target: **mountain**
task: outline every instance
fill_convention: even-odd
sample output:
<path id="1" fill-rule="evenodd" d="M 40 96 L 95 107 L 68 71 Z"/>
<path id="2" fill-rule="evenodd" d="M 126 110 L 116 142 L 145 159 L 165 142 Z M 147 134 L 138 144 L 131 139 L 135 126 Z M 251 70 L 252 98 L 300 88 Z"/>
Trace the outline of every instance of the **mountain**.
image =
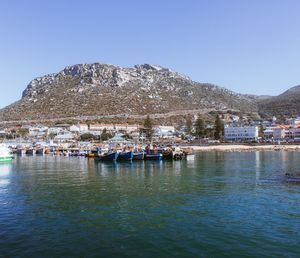
<path id="1" fill-rule="evenodd" d="M 170 112 L 184 114 L 191 110 L 202 112 L 206 110 L 234 110 L 244 112 L 257 112 L 257 107 L 253 99 L 245 95 L 239 94 L 215 85 L 195 82 L 185 76 L 166 68 L 150 64 L 137 65 L 132 68 L 123 68 L 106 64 L 96 63 L 92 64 L 81 64 L 70 66 L 57 73 L 43 76 L 32 80 L 24 91 L 20 100 L 0 110 L 0 121 L 50 119 L 80 117 L 84 118 L 102 116 L 139 116 L 149 114 L 162 114 Z"/>
<path id="2" fill-rule="evenodd" d="M 259 109 L 259 113 L 264 117 L 269 117 L 274 115 L 279 117 L 280 116 L 286 116 L 299 115 L 300 113 L 300 86 L 295 86 L 286 91 L 278 96 L 265 98 L 266 99 L 261 99 L 257 100 L 258 107 Z"/>

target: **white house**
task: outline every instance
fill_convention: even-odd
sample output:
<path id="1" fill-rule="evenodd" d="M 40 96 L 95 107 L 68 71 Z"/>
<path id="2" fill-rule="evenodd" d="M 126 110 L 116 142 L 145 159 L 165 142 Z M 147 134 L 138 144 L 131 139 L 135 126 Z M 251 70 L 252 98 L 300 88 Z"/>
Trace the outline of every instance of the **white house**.
<path id="1" fill-rule="evenodd" d="M 48 127 L 44 126 L 36 126 L 34 127 L 29 127 L 29 136 L 32 137 L 40 138 L 46 136 L 48 132 Z"/>
<path id="2" fill-rule="evenodd" d="M 6 136 L 8 133 L 6 130 L 0 130 L 0 137 Z"/>
<path id="3" fill-rule="evenodd" d="M 62 132 L 64 129 L 59 127 L 50 127 L 48 130 L 48 135 L 52 134 L 55 135 L 56 135 Z"/>
<path id="4" fill-rule="evenodd" d="M 285 130 L 284 128 L 276 127 L 278 128 L 274 128 L 273 131 L 273 138 L 278 140 L 279 139 L 284 139 L 286 134 Z"/>
<path id="5" fill-rule="evenodd" d="M 115 130 L 115 126 L 112 124 L 90 124 L 89 126 L 89 130 L 92 131 L 103 131 L 105 129 L 108 131 L 113 131 Z"/>
<path id="6" fill-rule="evenodd" d="M 115 126 L 115 130 L 118 131 L 124 131 L 128 133 L 135 132 L 133 131 L 138 131 L 139 127 L 139 125 L 135 125 L 123 124 L 116 124 Z"/>
<path id="7" fill-rule="evenodd" d="M 298 118 L 293 118 L 288 120 L 288 122 L 292 127 L 296 128 L 300 123 L 300 117 L 296 117 Z"/>
<path id="8" fill-rule="evenodd" d="M 290 131 L 290 137 L 296 139 L 300 139 L 300 128 L 291 128 Z"/>
<path id="9" fill-rule="evenodd" d="M 249 127 L 225 127 L 224 130 L 224 136 L 225 140 L 230 141 L 250 141 L 257 140 L 258 136 L 258 127 L 256 126 L 251 126 Z"/>
<path id="10" fill-rule="evenodd" d="M 79 127 L 79 131 L 82 132 L 88 132 L 89 130 L 89 128 L 87 124 L 78 124 L 77 126 Z"/>
<path id="11" fill-rule="evenodd" d="M 73 125 L 69 127 L 69 131 L 73 133 L 79 133 L 80 129 L 78 126 L 74 125 Z"/>
<path id="12" fill-rule="evenodd" d="M 174 126 L 158 126 L 156 127 L 155 128 L 155 133 L 160 136 L 162 137 L 165 136 L 170 136 L 174 134 L 175 133 L 175 129 Z"/>
<path id="13" fill-rule="evenodd" d="M 124 131 L 128 133 L 135 131 L 136 131 L 139 129 L 139 125 L 120 124 L 90 124 L 89 129 L 91 131 L 101 131 L 101 132 L 105 129 L 110 132 Z"/>
<path id="14" fill-rule="evenodd" d="M 60 143 L 73 142 L 75 139 L 74 135 L 69 132 L 69 134 L 67 131 L 66 133 L 62 133 L 55 136 L 54 138 L 54 142 L 56 143 Z"/>

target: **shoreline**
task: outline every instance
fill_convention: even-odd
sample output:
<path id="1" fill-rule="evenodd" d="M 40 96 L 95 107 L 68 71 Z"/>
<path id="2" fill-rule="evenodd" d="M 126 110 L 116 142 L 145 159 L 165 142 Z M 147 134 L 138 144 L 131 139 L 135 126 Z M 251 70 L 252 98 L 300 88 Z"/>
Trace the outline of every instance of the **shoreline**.
<path id="1" fill-rule="evenodd" d="M 215 151 L 224 152 L 237 152 L 258 151 L 300 151 L 300 145 L 259 145 L 255 146 L 243 145 L 213 145 L 211 146 L 182 146 L 180 147 L 184 150 L 195 152 L 211 152 Z"/>

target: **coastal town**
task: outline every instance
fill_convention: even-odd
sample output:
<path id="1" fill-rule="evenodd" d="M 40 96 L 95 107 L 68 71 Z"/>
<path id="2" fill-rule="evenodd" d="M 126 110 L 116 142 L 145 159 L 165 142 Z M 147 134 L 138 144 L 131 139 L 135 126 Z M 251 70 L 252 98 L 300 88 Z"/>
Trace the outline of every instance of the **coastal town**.
<path id="1" fill-rule="evenodd" d="M 299 49 L 300 1 L 258 1 L 197 1 L 164 1 L 34 0 L 18 1 L 0 1 L 1 46 L 0 107 L 0 258 L 70 257 L 137 258 L 193 258 L 197 257 L 230 258 L 248 257 L 252 258 L 277 257 L 300 258 L 300 168 L 300 53 Z"/>
<path id="2" fill-rule="evenodd" d="M 274 116 L 271 120 L 256 120 L 244 119 L 234 115 L 229 116 L 224 114 L 216 116 L 216 120 L 209 123 L 203 120 L 201 116 L 187 116 L 185 123 L 180 126 L 164 125 L 154 125 L 153 121 L 148 115 L 143 124 L 93 123 L 79 123 L 75 124 L 65 123 L 58 123 L 51 126 L 41 124 L 17 125 L 0 129 L 0 136 L 1 142 L 12 149 L 15 154 L 39 154 L 52 153 L 60 155 L 73 155 L 92 156 L 101 149 L 107 152 L 114 149 L 136 151 L 138 147 L 144 150 L 147 146 L 153 150 L 156 148 L 160 149 L 180 147 L 183 150 L 189 150 L 186 152 L 213 150 L 225 150 L 227 151 L 242 150 L 250 144 L 263 149 L 272 144 L 272 149 L 276 145 L 296 145 L 300 140 L 300 117 L 286 119 L 285 123 L 281 124 Z"/>

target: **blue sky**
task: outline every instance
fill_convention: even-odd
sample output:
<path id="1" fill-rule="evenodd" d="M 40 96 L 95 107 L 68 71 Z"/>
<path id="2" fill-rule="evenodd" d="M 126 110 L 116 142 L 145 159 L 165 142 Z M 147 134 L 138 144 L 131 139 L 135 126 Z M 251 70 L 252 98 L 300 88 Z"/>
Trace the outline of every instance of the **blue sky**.
<path id="1" fill-rule="evenodd" d="M 65 66 L 81 63 L 99 62 L 128 67 L 138 64 L 147 63 L 161 65 L 191 77 L 195 81 L 213 83 L 243 93 L 276 95 L 293 86 L 300 84 L 300 0 L 253 0 L 249 1 L 233 0 L 115 0 L 100 1 L 84 0 L 80 1 L 72 0 L 1 0 L 0 5 L 0 108 L 19 99 L 23 90 L 33 78 L 62 70 Z"/>

